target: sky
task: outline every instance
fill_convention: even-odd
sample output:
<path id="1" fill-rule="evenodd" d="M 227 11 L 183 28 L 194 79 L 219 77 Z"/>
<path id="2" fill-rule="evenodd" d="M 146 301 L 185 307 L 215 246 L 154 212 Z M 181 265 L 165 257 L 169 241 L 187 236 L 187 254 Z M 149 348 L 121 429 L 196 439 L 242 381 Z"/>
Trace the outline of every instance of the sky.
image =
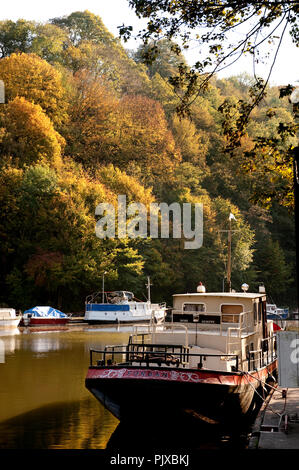
<path id="1" fill-rule="evenodd" d="M 52 0 L 48 2 L 42 2 L 39 0 L 9 0 L 1 3 L 0 10 L 0 20 L 11 20 L 15 21 L 20 18 L 44 22 L 51 18 L 67 15 L 75 11 L 81 11 L 88 10 L 95 14 L 100 16 L 108 30 L 117 37 L 118 31 L 117 26 L 124 24 L 133 26 L 136 33 L 147 24 L 144 20 L 139 20 L 132 9 L 130 8 L 127 0 Z M 288 34 L 284 40 L 272 72 L 270 83 L 274 85 L 286 85 L 290 83 L 298 86 L 299 82 L 299 48 L 294 46 Z M 246 72 L 252 75 L 252 60 L 248 57 L 244 57 L 234 65 L 219 74 L 218 77 L 225 77 Z M 189 63 L 195 62 L 197 52 L 196 48 L 191 48 L 186 57 Z M 268 67 L 259 65 L 256 71 L 259 76 L 266 78 Z M 131 40 L 127 43 L 123 45 L 127 48 L 134 49 L 138 48 L 138 42 Z"/>

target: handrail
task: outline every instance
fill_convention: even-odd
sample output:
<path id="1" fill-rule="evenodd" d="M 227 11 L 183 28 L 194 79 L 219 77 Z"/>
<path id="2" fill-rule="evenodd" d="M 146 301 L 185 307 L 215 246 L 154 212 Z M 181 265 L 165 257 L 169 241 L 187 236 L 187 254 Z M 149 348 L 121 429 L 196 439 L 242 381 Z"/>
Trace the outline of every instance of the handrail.
<path id="1" fill-rule="evenodd" d="M 145 328 L 149 329 L 147 334 L 152 334 L 153 338 L 154 339 L 155 339 L 155 335 L 158 328 L 163 327 L 163 331 L 168 330 L 170 329 L 172 334 L 178 333 L 178 331 L 176 331 L 180 329 L 184 330 L 185 334 L 185 347 L 189 347 L 189 340 L 188 342 L 189 337 L 188 335 L 189 331 L 187 326 L 180 323 L 170 322 L 166 324 L 162 325 L 158 325 L 153 322 L 150 322 L 150 323 L 146 325 L 142 324 L 133 325 L 133 330 L 132 337 L 136 337 L 142 335 L 142 333 L 139 333 L 138 330 L 140 328 L 144 329 Z"/>
<path id="2" fill-rule="evenodd" d="M 88 295 L 85 300 L 85 304 L 89 303 L 93 303 L 98 297 L 102 298 L 103 293 L 102 291 L 98 291 Z M 127 302 L 131 303 L 135 303 L 138 305 L 142 303 L 143 304 L 149 304 L 149 301 L 143 301 L 139 300 L 134 297 L 135 300 L 134 301 L 130 300 Z M 157 303 L 151 303 L 152 306 L 157 306 L 160 308 L 166 308 L 166 302 L 160 302 L 162 303 L 155 302 Z M 111 293 L 109 292 L 105 292 L 104 291 L 105 297 L 107 293 Z M 102 300 L 101 302 L 98 303 L 102 303 Z"/>
<path id="3" fill-rule="evenodd" d="M 97 361 L 97 365 L 105 366 L 106 365 L 115 365 L 114 360 L 116 355 L 126 355 L 126 361 L 118 364 L 120 366 L 127 363 L 138 362 L 140 365 L 145 362 L 148 368 L 151 361 L 159 364 L 174 365 L 178 367 L 181 365 L 184 367 L 189 364 L 191 357 L 199 357 L 198 369 L 203 367 L 203 361 L 209 357 L 234 358 L 236 365 L 234 370 L 238 371 L 240 363 L 242 371 L 246 369 L 244 366 L 247 362 L 247 370 L 256 370 L 266 366 L 275 360 L 277 356 L 276 353 L 275 342 L 276 334 L 260 340 L 262 345 L 260 349 L 248 351 L 246 358 L 242 360 L 242 354 L 230 353 L 211 354 L 203 353 L 189 353 L 189 347 L 178 344 L 145 343 L 144 338 L 148 333 L 139 333 L 142 338 L 142 343 L 133 343 L 131 335 L 128 345 L 107 345 L 104 350 L 90 349 L 90 366 L 93 367 L 93 353 L 99 354 L 103 354 L 103 360 Z M 111 355 L 111 359 L 106 358 Z"/>
<path id="4" fill-rule="evenodd" d="M 102 350 L 90 349 L 90 367 L 97 367 L 93 365 L 93 353 L 99 354 L 103 354 L 103 358 L 101 361 L 97 361 L 97 366 L 117 365 L 113 363 L 115 354 L 126 354 L 126 362 L 117 364 L 120 366 L 129 362 L 138 362 L 140 363 L 145 362 L 148 367 L 150 362 L 156 362 L 161 364 L 162 362 L 174 364 L 178 367 L 180 364 L 184 366 L 189 364 L 190 357 L 199 357 L 200 360 L 198 364 L 198 368 L 203 368 L 203 362 L 208 357 L 232 358 L 236 363 L 236 370 L 238 370 L 239 357 L 235 354 L 214 354 L 192 353 L 186 352 L 185 349 L 190 349 L 183 346 L 173 345 L 162 345 L 152 344 L 147 346 L 165 348 L 165 351 L 144 351 L 146 350 L 141 351 L 129 349 L 119 351 L 111 350 L 113 351 Z M 172 351 L 172 352 L 167 351 L 168 348 L 173 349 L 177 348 L 183 350 L 183 352 Z M 111 360 L 107 358 L 107 354 L 112 356 Z M 125 345 L 118 345 L 117 347 L 125 347 Z M 130 344 L 134 347 L 139 345 Z M 185 359 L 183 361 L 179 359 Z"/>
<path id="5" fill-rule="evenodd" d="M 248 363 L 248 370 L 258 369 L 258 367 L 262 367 L 272 362 L 277 358 L 276 349 L 276 342 L 275 344 L 276 337 L 276 333 L 274 335 L 261 339 L 261 347 L 260 349 L 248 351 L 248 353 L 245 359 L 241 359 L 242 368 L 245 363 Z"/>
<path id="6" fill-rule="evenodd" d="M 205 316 L 215 316 L 220 318 L 220 331 L 222 335 L 222 326 L 227 324 L 228 328 L 230 324 L 233 324 L 233 322 L 226 322 L 222 321 L 222 317 L 224 316 L 228 317 L 234 317 L 239 316 L 239 322 L 235 322 L 240 326 L 236 327 L 232 327 L 235 328 L 240 328 L 244 330 L 246 327 L 248 331 L 249 324 L 248 319 L 249 319 L 249 315 L 253 312 L 250 310 L 238 313 L 225 313 L 217 311 L 218 312 L 210 311 L 198 312 L 190 311 L 179 309 L 172 309 L 172 323 L 173 321 L 173 314 L 190 315 L 196 316 L 200 315 Z M 246 326 L 244 327 L 241 326 L 244 322 L 244 317 L 247 319 Z M 202 325 L 204 324 L 200 323 L 198 323 Z M 192 322 L 195 323 L 197 322 Z"/>

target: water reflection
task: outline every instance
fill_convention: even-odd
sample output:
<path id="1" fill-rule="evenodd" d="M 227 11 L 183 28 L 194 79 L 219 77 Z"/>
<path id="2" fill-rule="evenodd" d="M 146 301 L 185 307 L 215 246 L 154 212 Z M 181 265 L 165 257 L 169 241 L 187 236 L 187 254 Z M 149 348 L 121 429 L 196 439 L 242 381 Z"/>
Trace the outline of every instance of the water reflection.
<path id="1" fill-rule="evenodd" d="M 63 330 L 38 331 L 37 329 L 20 328 L 15 335 L 0 337 L 5 344 L 5 362 L 0 364 L 0 448 L 58 448 L 91 449 L 104 448 L 118 422 L 110 413 L 103 408 L 85 387 L 85 378 L 89 363 L 89 348 L 102 349 L 105 344 L 126 344 L 129 333 L 121 331 L 107 331 L 81 327 L 72 327 Z"/>
<path id="2" fill-rule="evenodd" d="M 18 327 L 11 327 L 6 329 L 4 328 L 0 328 L 0 337 L 13 336 L 20 334 L 20 331 Z"/>
<path id="3" fill-rule="evenodd" d="M 120 449 L 128 450 L 133 448 L 144 449 L 166 449 L 174 451 L 178 449 L 203 450 L 230 449 L 244 449 L 248 443 L 248 429 L 239 430 L 234 434 L 227 435 L 221 426 L 213 425 L 193 419 L 186 415 L 179 420 L 170 416 L 162 422 L 152 421 L 149 419 L 142 423 L 142 418 L 139 423 L 126 423 L 122 422 L 118 424 L 107 443 L 107 450 Z"/>
<path id="4" fill-rule="evenodd" d="M 47 329 L 21 328 L 13 335 L 0 337 L 5 343 L 5 363 L 0 363 L 0 448 L 65 449 L 99 449 L 132 448 L 175 448 L 183 447 L 195 449 L 215 449 L 225 447 L 236 448 L 244 445 L 243 437 L 238 434 L 235 438 L 224 438 L 221 430 L 193 422 L 188 416 L 183 423 L 172 422 L 171 417 L 165 423 L 145 422 L 140 415 L 139 428 L 135 423 L 121 424 L 95 399 L 85 387 L 85 378 L 89 363 L 89 348 L 101 349 L 107 344 L 126 344 L 131 328 L 114 326 L 110 327 L 90 327 L 86 326 L 57 329 Z"/>
<path id="5" fill-rule="evenodd" d="M 16 348 L 16 335 L 20 334 L 19 328 L 15 327 L 17 328 L 10 328 L 6 330 L 4 329 L 0 329 L 0 333 L 1 347 L 4 348 L 4 354 L 10 354 L 14 352 Z"/>
<path id="6" fill-rule="evenodd" d="M 35 449 L 105 449 L 108 439 L 118 423 L 116 419 L 108 412 L 94 401 L 91 397 L 81 401 L 66 403 L 53 404 L 38 408 L 34 410 L 11 419 L 3 423 L 0 423 L 0 448 L 4 449 L 9 448 L 13 448 L 22 449 L 26 448 Z"/>

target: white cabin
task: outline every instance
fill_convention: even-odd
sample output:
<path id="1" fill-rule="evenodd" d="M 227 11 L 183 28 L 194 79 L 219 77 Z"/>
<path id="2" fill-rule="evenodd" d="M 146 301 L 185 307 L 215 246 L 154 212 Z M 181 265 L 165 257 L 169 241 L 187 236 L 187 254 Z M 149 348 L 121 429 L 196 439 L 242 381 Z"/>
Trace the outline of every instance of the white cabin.
<path id="1" fill-rule="evenodd" d="M 20 321 L 20 319 L 16 314 L 16 313 L 15 309 L 11 308 L 0 308 L 0 328 L 15 327 L 17 327 Z"/>
<path id="2" fill-rule="evenodd" d="M 269 354 L 273 354 L 275 340 L 272 320 L 267 321 L 266 312 L 266 295 L 259 293 L 217 293 L 195 292 L 197 293 L 177 294 L 173 295 L 172 321 L 162 329 L 158 329 L 152 333 L 151 342 L 157 344 L 180 344 L 188 348 L 190 355 L 195 354 L 199 356 L 190 356 L 189 367 L 228 371 L 242 370 L 247 371 L 262 367 L 269 359 Z"/>

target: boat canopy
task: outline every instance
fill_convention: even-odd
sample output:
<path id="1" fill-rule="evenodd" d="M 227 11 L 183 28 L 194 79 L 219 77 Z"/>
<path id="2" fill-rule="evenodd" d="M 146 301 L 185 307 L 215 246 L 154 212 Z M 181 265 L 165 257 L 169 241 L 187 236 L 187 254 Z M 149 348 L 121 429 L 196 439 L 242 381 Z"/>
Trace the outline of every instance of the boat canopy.
<path id="1" fill-rule="evenodd" d="M 49 317 L 62 318 L 66 318 L 67 316 L 66 314 L 60 311 L 49 306 L 37 306 L 25 311 L 24 314 L 30 314 L 35 317 Z"/>

